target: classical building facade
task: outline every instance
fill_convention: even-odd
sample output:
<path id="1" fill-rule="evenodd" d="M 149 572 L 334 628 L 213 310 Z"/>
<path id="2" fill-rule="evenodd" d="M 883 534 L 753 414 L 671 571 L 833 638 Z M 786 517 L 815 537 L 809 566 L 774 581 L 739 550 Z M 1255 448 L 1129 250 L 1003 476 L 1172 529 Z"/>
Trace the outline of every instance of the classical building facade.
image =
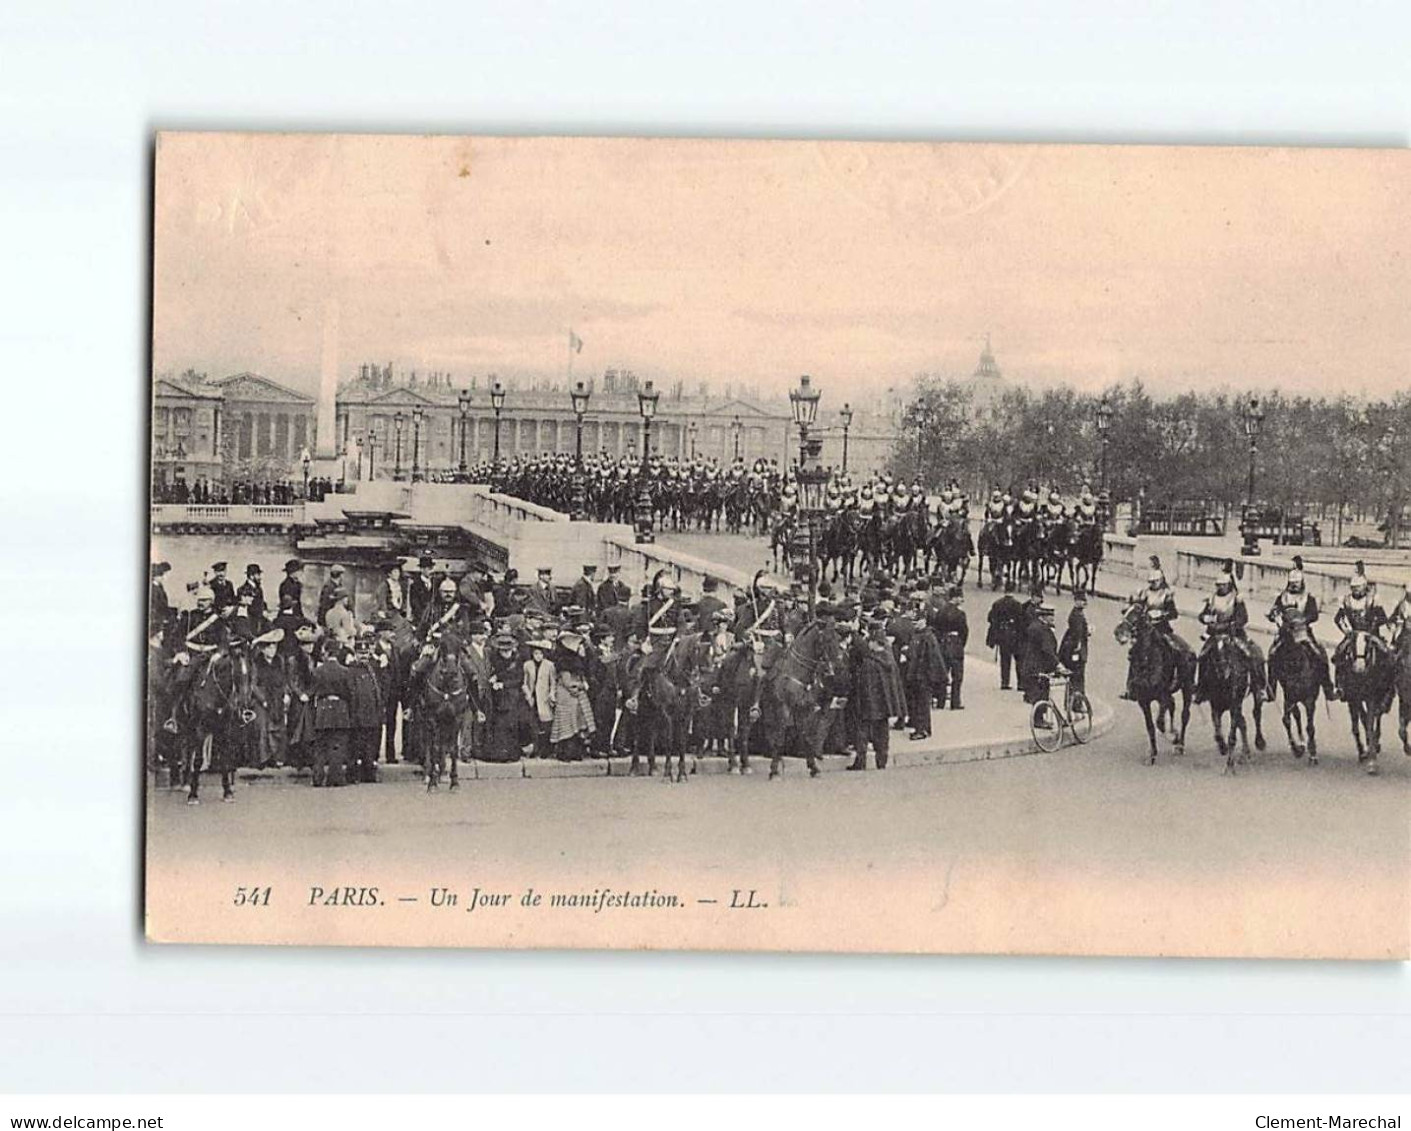
<path id="1" fill-rule="evenodd" d="M 192 374 L 155 381 L 153 429 L 154 471 L 158 479 L 298 476 L 303 450 L 316 448 L 316 399 L 250 372 L 215 380 Z M 456 472 L 463 457 L 470 466 L 493 457 L 497 439 L 489 383 L 479 378 L 460 388 L 445 374 L 393 380 L 390 367 L 362 366 L 356 376 L 340 384 L 336 404 L 334 445 L 347 480 Z M 689 395 L 679 386 L 661 391 L 650 434 L 654 451 L 685 459 L 697 455 L 728 463 L 737 454 L 751 462 L 761 457 L 786 465 L 797 457 L 797 434 L 786 398 L 767 400 L 734 396 Z M 498 425 L 500 457 L 575 450 L 577 424 L 568 389 L 543 383 L 530 387 L 507 383 Z M 641 451 L 643 428 L 636 375 L 612 371 L 584 382 L 592 390 L 583 423 L 583 450 L 616 456 Z M 885 462 L 897 435 L 890 414 L 856 404 L 846 433 L 849 470 L 869 471 Z M 823 463 L 842 467 L 844 390 L 826 390 L 814 431 L 824 439 Z"/>

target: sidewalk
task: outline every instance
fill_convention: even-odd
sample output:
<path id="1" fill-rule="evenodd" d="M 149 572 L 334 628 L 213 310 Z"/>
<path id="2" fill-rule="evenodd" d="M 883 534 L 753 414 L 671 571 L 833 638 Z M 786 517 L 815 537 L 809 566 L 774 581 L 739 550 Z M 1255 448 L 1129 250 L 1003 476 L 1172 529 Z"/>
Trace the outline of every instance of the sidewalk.
<path id="1" fill-rule="evenodd" d="M 1033 742 L 1029 727 L 1029 709 L 1018 690 L 1000 691 L 997 664 L 972 652 L 967 654 L 963 699 L 966 709 L 959 711 L 932 709 L 932 737 L 912 742 L 905 731 L 891 731 L 890 765 L 897 769 L 991 760 L 1039 753 Z M 513 763 L 460 762 L 459 774 L 464 780 L 548 779 L 628 776 L 629 757 L 571 762 L 529 758 Z M 272 770 L 241 769 L 236 776 L 245 783 L 292 783 L 298 780 L 291 769 Z M 422 781 L 421 766 L 404 763 L 378 765 L 383 782 Z M 1093 740 L 1108 732 L 1115 717 L 1111 705 L 1093 698 Z M 727 773 L 726 757 L 712 755 L 696 760 L 694 771 L 698 776 Z M 831 756 L 821 759 L 820 768 L 826 772 L 844 771 L 851 756 Z M 788 774 L 804 773 L 802 759 L 790 758 L 785 766 Z M 756 774 L 767 772 L 768 758 L 756 757 L 751 760 Z M 1074 748 L 1071 735 L 1059 752 Z M 875 765 L 875 754 L 869 753 L 868 766 Z"/>

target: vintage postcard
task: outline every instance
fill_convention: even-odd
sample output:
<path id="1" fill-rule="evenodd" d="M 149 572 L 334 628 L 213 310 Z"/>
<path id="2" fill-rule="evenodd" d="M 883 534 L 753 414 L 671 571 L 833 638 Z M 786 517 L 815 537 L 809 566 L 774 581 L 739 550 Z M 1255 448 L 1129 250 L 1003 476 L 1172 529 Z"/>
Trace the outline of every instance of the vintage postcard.
<path id="1" fill-rule="evenodd" d="M 1411 957 L 1411 387 L 1411 161 L 1392 150 L 163 133 L 156 139 L 146 734 L 146 925 L 154 942 L 1377 958 Z"/>

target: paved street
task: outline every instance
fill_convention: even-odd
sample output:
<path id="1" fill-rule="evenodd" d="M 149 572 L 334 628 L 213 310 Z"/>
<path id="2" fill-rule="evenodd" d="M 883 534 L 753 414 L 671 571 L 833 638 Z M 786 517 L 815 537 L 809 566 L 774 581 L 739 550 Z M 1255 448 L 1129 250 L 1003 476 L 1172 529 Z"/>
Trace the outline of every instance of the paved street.
<path id="1" fill-rule="evenodd" d="M 1405 949 L 1411 902 L 1403 880 L 1411 863 L 1411 761 L 1390 741 L 1377 780 L 1358 770 L 1342 706 L 1319 718 L 1324 761 L 1312 768 L 1291 758 L 1279 723 L 1266 719 L 1270 748 L 1233 778 L 1222 776 L 1206 712 L 1194 712 L 1185 757 L 1174 758 L 1165 742 L 1157 766 L 1144 764 L 1145 734 L 1136 708 L 1118 703 L 1114 729 L 1089 746 L 1006 760 L 810 779 L 793 767 L 783 782 L 711 774 L 671 787 L 656 779 L 497 780 L 467 783 L 458 794 L 428 797 L 413 781 L 316 792 L 299 783 L 243 786 L 236 804 L 186 808 L 179 794 L 151 792 L 149 848 L 156 873 L 222 896 L 226 887 L 284 874 L 300 894 L 309 883 L 390 883 L 417 892 L 434 883 L 541 883 L 549 875 L 593 885 L 687 886 L 685 897 L 728 900 L 734 888 L 754 887 L 800 912 L 772 916 L 764 945 L 849 947 L 891 937 L 903 946 L 990 950 L 1203 951 L 1201 922 L 1239 922 L 1214 950 L 1299 954 L 1299 923 L 1344 923 L 1353 952 L 1372 954 L 1390 937 Z M 1112 640 L 1116 606 L 1101 600 L 1091 610 L 1095 644 L 1088 685 L 1112 702 L 1121 686 L 1124 657 Z M 662 541 L 746 568 L 760 553 L 743 539 L 670 537 Z M 918 934 L 912 911 L 918 898 L 934 911 L 959 901 L 971 909 L 947 932 Z M 840 891 L 867 903 L 866 925 L 833 915 L 820 927 L 816 900 L 838 900 Z M 728 916 L 714 936 L 706 923 L 693 928 L 706 945 L 762 945 Z M 545 942 L 589 944 L 635 937 L 587 932 L 544 935 Z M 975 640 L 990 598 L 971 588 L 967 600 Z M 416 941 L 415 920 L 403 915 L 387 941 Z M 506 937 L 493 933 L 447 940 L 500 944 Z M 966 712 L 960 725 L 981 727 L 979 714 Z"/>

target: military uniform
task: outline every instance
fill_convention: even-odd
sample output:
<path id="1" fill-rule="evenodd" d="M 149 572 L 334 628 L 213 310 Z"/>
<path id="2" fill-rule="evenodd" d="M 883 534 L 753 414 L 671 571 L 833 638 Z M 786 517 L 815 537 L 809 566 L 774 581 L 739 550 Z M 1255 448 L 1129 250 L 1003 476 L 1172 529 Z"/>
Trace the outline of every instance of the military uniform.
<path id="1" fill-rule="evenodd" d="M 968 640 L 968 621 L 964 610 L 951 599 L 944 602 L 935 611 L 931 619 L 931 624 L 937 638 L 944 664 L 941 684 L 940 705 L 948 706 L 950 710 L 963 710 L 962 693 L 965 669 L 965 651 Z"/>

